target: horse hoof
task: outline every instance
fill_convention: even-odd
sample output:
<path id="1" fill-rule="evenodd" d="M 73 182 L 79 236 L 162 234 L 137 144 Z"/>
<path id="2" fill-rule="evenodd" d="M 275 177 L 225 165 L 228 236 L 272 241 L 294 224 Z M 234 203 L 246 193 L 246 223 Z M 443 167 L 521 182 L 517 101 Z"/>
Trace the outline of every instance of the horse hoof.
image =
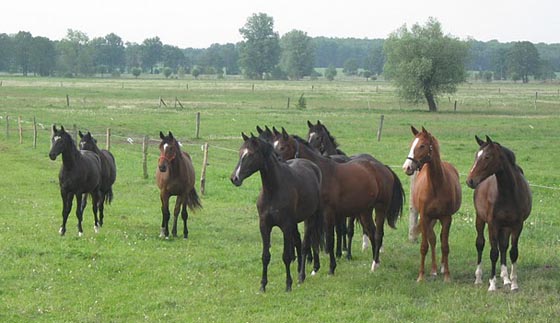
<path id="1" fill-rule="evenodd" d="M 517 283 L 512 283 L 511 286 L 511 291 L 513 292 L 518 291 L 519 287 L 518 287 Z"/>
<path id="2" fill-rule="evenodd" d="M 60 236 L 64 236 L 65 234 L 65 232 L 66 230 L 62 228 L 60 228 L 59 231 Z"/>
<path id="3" fill-rule="evenodd" d="M 375 272 L 376 269 L 379 268 L 380 264 L 375 262 L 374 260 L 371 267 L 371 272 Z"/>
<path id="4" fill-rule="evenodd" d="M 314 270 L 313 270 L 310 275 L 313 276 L 317 275 L 317 272 Z"/>
<path id="5" fill-rule="evenodd" d="M 99 233 L 99 226 L 95 225 L 94 228 L 94 230 L 96 234 Z"/>
<path id="6" fill-rule="evenodd" d="M 83 236 L 83 232 L 78 232 L 78 237 L 82 237 Z"/>
<path id="7" fill-rule="evenodd" d="M 483 283 L 482 279 L 480 278 L 476 278 L 475 281 L 474 285 L 475 283 L 475 285 L 479 285 Z"/>

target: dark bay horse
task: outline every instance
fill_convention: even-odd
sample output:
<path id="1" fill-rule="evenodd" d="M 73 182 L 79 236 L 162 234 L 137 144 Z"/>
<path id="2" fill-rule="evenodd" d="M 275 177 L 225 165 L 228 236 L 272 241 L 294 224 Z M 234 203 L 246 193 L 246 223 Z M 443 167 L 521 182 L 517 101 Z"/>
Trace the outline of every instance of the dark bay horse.
<path id="1" fill-rule="evenodd" d="M 322 239 L 323 225 L 320 195 L 321 181 L 321 172 L 316 165 L 306 160 L 281 161 L 275 153 L 271 144 L 259 138 L 253 136 L 249 137 L 242 133 L 244 141 L 239 150 L 239 160 L 230 178 L 232 183 L 236 186 L 240 186 L 244 179 L 259 171 L 261 176 L 262 186 L 257 203 L 262 244 L 262 270 L 261 291 L 265 291 L 268 280 L 267 273 L 270 260 L 270 241 L 272 228 L 276 226 L 281 229 L 284 239 L 283 260 L 286 271 L 286 291 L 291 291 L 292 281 L 290 270 L 290 263 L 295 259 L 294 248 L 297 252 L 299 279 L 300 284 L 305 280 L 305 259 L 313 247 L 314 259 L 314 273 L 319 270 L 319 248 Z M 305 225 L 303 244 L 296 224 L 303 221 Z"/>
<path id="2" fill-rule="evenodd" d="M 113 193 L 112 186 L 116 179 L 116 163 L 113 155 L 108 151 L 104 149 L 100 150 L 97 145 L 97 140 L 93 137 L 89 131 L 84 135 L 80 130 L 79 135 L 81 139 L 79 145 L 81 150 L 85 150 L 92 151 L 100 157 L 101 165 L 101 179 L 100 192 L 101 194 L 98 208 L 99 210 L 99 225 L 102 226 L 104 217 L 104 203 L 110 204 L 113 199 Z M 84 204 L 85 206 L 85 199 Z"/>
<path id="3" fill-rule="evenodd" d="M 476 155 L 474 163 L 467 178 L 467 184 L 470 188 L 474 188 L 474 202 L 477 215 L 476 222 L 477 237 L 476 242 L 477 252 L 478 252 L 475 284 L 482 284 L 482 270 L 481 266 L 482 254 L 485 242 L 484 235 L 484 226 L 488 223 L 488 233 L 491 247 L 490 256 L 492 267 L 489 291 L 496 291 L 496 264 L 499 255 L 501 259 L 501 275 L 504 285 L 511 285 L 511 290 L 518 290 L 516 265 L 518 254 L 518 241 L 523 228 L 524 221 L 528 218 L 532 207 L 532 194 L 527 181 L 524 176 L 522 169 L 517 165 L 514 153 L 510 150 L 486 136 L 486 142 L 475 136 L 477 142 L 480 148 Z M 508 276 L 506 254 L 511 236 L 510 259 L 512 263 L 511 270 L 511 278 Z"/>
<path id="4" fill-rule="evenodd" d="M 84 194 L 91 194 L 92 198 L 92 205 L 94 216 L 94 228 L 97 233 L 100 225 L 97 215 L 100 196 L 101 172 L 101 162 L 98 155 L 90 151 L 78 150 L 75 143 L 70 134 L 66 132 L 63 126 L 58 130 L 53 124 L 53 133 L 51 141 L 51 148 L 49 154 L 50 160 L 56 160 L 57 156 L 62 154 L 62 165 L 59 174 L 59 182 L 63 206 L 62 214 L 63 220 L 62 225 L 59 231 L 60 235 L 64 235 L 66 231 L 66 225 L 69 213 L 71 212 L 73 198 L 76 197 L 76 214 L 78 221 L 78 233 L 81 237 L 83 233 L 82 223 L 83 215 L 82 198 Z"/>
<path id="5" fill-rule="evenodd" d="M 441 160 L 439 143 L 436 138 L 423 127 L 421 132 L 411 126 L 412 133 L 415 137 L 412 143 L 410 152 L 403 166 L 405 173 L 410 176 L 417 170 L 419 170 L 413 190 L 412 197 L 414 206 L 420 215 L 418 226 L 422 235 L 421 250 L 421 261 L 417 282 L 424 281 L 424 273 L 425 258 L 428 251 L 428 242 L 431 248 L 432 266 L 431 275 L 437 275 L 436 254 L 435 256 L 436 236 L 433 228 L 438 220 L 442 224 L 441 234 L 442 266 L 441 270 L 444 275 L 444 281 L 449 282 L 451 278 L 448 265 L 449 245 L 448 240 L 453 215 L 459 208 L 461 204 L 461 189 L 458 172 L 452 164 Z"/>
<path id="6" fill-rule="evenodd" d="M 359 218 L 362 225 L 370 240 L 372 246 L 373 260 L 371 267 L 372 272 L 380 265 L 379 250 L 383 240 L 385 219 L 393 229 L 402 211 L 404 193 L 400 181 L 394 172 L 389 168 L 368 155 L 353 159 L 345 163 L 339 163 L 329 158 L 323 156 L 314 149 L 303 139 L 297 136 L 291 136 L 282 127 L 282 133 L 275 138 L 274 147 L 280 156 L 286 160 L 294 158 L 301 158 L 310 160 L 320 167 L 323 176 L 322 189 L 322 195 L 326 236 L 326 249 L 330 256 L 330 274 L 334 274 L 336 263 L 334 252 L 334 226 L 350 216 Z M 375 208 L 375 223 L 373 222 L 372 214 Z M 351 251 L 351 238 L 350 236 L 348 250 Z"/>
<path id="7" fill-rule="evenodd" d="M 188 239 L 188 231 L 187 222 L 188 218 L 187 205 L 192 211 L 202 207 L 197 193 L 194 187 L 195 181 L 195 173 L 191 158 L 188 153 L 181 151 L 180 145 L 171 132 L 166 136 L 160 131 L 161 142 L 159 146 L 160 154 L 156 171 L 156 181 L 157 185 L 160 190 L 160 197 L 162 205 L 162 221 L 160 237 L 169 238 L 169 233 L 168 224 L 170 219 L 169 204 L 169 200 L 171 196 L 177 196 L 174 211 L 174 218 L 172 232 L 173 237 L 177 237 L 177 222 L 180 211 L 183 222 L 183 235 L 184 239 Z"/>

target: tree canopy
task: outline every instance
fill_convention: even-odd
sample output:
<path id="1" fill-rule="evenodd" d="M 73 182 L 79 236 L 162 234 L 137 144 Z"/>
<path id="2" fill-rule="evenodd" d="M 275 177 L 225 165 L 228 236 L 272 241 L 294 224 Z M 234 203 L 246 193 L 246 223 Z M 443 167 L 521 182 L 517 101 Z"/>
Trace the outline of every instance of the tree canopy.
<path id="1" fill-rule="evenodd" d="M 436 99 L 439 94 L 455 92 L 458 84 L 465 81 L 466 77 L 465 65 L 468 53 L 468 49 L 466 44 L 453 37 L 443 34 L 440 23 L 431 17 L 424 26 L 415 23 L 410 30 L 405 25 L 391 34 L 385 42 L 384 48 L 386 56 L 386 62 L 384 68 L 387 77 L 391 78 L 397 86 L 399 95 L 406 100 L 417 102 L 423 99 L 427 101 L 430 111 L 437 111 Z"/>
<path id="2" fill-rule="evenodd" d="M 516 78 L 519 77 L 523 83 L 529 83 L 529 75 L 536 75 L 539 71 L 539 54 L 535 46 L 530 41 L 515 42 L 507 53 L 507 63 L 509 72 L 515 76 L 512 77 Z"/>
<path id="3" fill-rule="evenodd" d="M 292 30 L 281 37 L 280 43 L 282 51 L 280 63 L 284 71 L 285 71 L 289 78 L 294 79 L 301 79 L 302 77 L 311 75 L 314 69 L 314 49 L 312 39 L 305 32 L 297 30 Z"/>
<path id="4" fill-rule="evenodd" d="M 239 31 L 244 40 L 239 45 L 239 52 L 240 54 L 239 63 L 247 77 L 253 79 L 262 79 L 266 73 L 271 73 L 279 62 L 280 52 L 279 37 L 278 33 L 274 31 L 274 23 L 273 18 L 263 13 L 255 14 L 248 18 L 246 23 Z"/>

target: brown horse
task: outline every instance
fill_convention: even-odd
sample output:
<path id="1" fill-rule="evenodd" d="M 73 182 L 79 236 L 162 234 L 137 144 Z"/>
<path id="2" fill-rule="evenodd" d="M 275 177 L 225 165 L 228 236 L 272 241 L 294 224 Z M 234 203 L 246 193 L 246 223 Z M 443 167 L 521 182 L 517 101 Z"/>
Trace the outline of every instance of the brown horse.
<path id="1" fill-rule="evenodd" d="M 373 259 L 371 271 L 375 270 L 379 265 L 379 251 L 384 234 L 384 223 L 386 219 L 393 229 L 397 220 L 402 211 L 404 193 L 400 181 L 394 172 L 388 167 L 380 163 L 368 155 L 341 164 L 321 155 L 303 139 L 296 136 L 290 136 L 282 127 L 282 133 L 276 135 L 274 146 L 279 155 L 284 159 L 300 158 L 310 160 L 319 166 L 323 175 L 322 194 L 326 235 L 326 249 L 330 256 L 330 274 L 334 274 L 336 263 L 334 252 L 334 225 L 342 222 L 346 216 L 358 217 L 369 238 L 372 246 Z M 374 208 L 376 213 L 375 224 L 372 218 Z M 351 239 L 347 250 L 351 250 Z"/>
<path id="2" fill-rule="evenodd" d="M 481 258 L 485 242 L 484 235 L 484 228 L 487 223 L 491 247 L 490 256 L 492 267 L 489 291 L 496 291 L 496 263 L 499 255 L 501 259 L 501 275 L 504 285 L 511 285 L 511 290 L 518 290 L 516 263 L 518 256 L 518 241 L 523 228 L 523 224 L 530 214 L 532 206 L 532 195 L 528 183 L 525 178 L 522 170 L 516 163 L 515 156 L 513 152 L 486 136 L 486 142 L 475 136 L 480 148 L 476 155 L 474 164 L 471 169 L 467 179 L 467 184 L 470 188 L 474 188 L 474 202 L 477 214 L 476 223 L 477 236 L 476 243 L 478 254 L 475 284 L 482 284 Z M 510 258 L 512 263 L 511 270 L 511 281 L 508 275 L 506 262 L 506 253 L 511 236 Z"/>
<path id="3" fill-rule="evenodd" d="M 191 158 L 186 152 L 181 151 L 179 142 L 173 136 L 170 131 L 166 137 L 161 131 L 160 134 L 161 142 L 159 146 L 160 154 L 156 171 L 156 179 L 157 185 L 160 190 L 160 197 L 162 205 L 162 214 L 163 218 L 162 223 L 160 237 L 169 238 L 168 224 L 170 219 L 169 204 L 169 200 L 170 196 L 177 196 L 174 211 L 174 219 L 172 231 L 173 236 L 177 238 L 177 227 L 178 215 L 180 211 L 184 223 L 183 234 L 186 240 L 188 237 L 188 232 L 187 221 L 188 217 L 187 206 L 192 210 L 202 207 L 197 193 L 194 187 L 195 179 L 195 173 Z"/>
<path id="4" fill-rule="evenodd" d="M 425 258 L 428 251 L 428 242 L 431 248 L 432 264 L 431 275 L 437 275 L 436 254 L 435 256 L 436 236 L 434 230 L 435 223 L 439 220 L 442 226 L 441 234 L 442 266 L 441 270 L 444 275 L 444 281 L 450 281 L 450 276 L 448 263 L 449 247 L 448 238 L 453 215 L 459 208 L 461 204 L 461 189 L 458 172 L 451 164 L 441 160 L 439 143 L 436 138 L 423 127 L 421 132 L 411 126 L 412 133 L 415 137 L 412 143 L 410 152 L 403 166 L 405 173 L 410 176 L 417 170 L 419 170 L 413 190 L 412 197 L 414 206 L 420 215 L 419 228 L 422 235 L 421 250 L 421 262 L 417 282 L 424 281 Z"/>
<path id="5" fill-rule="evenodd" d="M 260 229 L 263 247 L 262 254 L 262 268 L 261 291 L 265 291 L 268 280 L 268 265 L 271 259 L 270 246 L 271 231 L 274 226 L 281 228 L 284 238 L 283 259 L 286 271 L 286 291 L 290 291 L 292 286 L 292 280 L 289 266 L 294 259 L 294 248 L 296 249 L 298 262 L 299 282 L 303 282 L 305 278 L 305 256 L 309 255 L 313 249 L 315 263 L 313 274 L 319 269 L 319 248 L 322 239 L 323 225 L 320 195 L 321 183 L 321 172 L 316 165 L 306 160 L 293 160 L 286 162 L 279 159 L 270 143 L 254 136 L 249 137 L 242 133 L 243 141 L 239 151 L 239 160 L 230 178 L 232 183 L 236 186 L 242 185 L 243 181 L 258 171 L 261 176 L 262 187 L 257 202 Z M 297 227 L 298 222 L 304 222 L 305 230 L 303 244 Z"/>

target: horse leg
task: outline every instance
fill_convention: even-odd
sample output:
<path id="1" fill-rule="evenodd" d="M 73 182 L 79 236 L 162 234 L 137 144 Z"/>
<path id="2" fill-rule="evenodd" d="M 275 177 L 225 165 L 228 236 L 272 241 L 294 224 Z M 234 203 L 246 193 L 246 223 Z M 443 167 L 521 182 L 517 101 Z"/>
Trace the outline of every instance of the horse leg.
<path id="1" fill-rule="evenodd" d="M 176 199 L 176 203 L 175 203 L 173 215 L 173 220 L 172 235 L 175 239 L 177 236 L 177 227 L 178 217 L 181 210 L 181 207 L 184 202 L 182 201 L 186 201 L 186 196 L 184 197 L 180 195 L 178 195 Z"/>
<path id="2" fill-rule="evenodd" d="M 489 286 L 488 291 L 496 291 L 496 261 L 497 263 L 499 253 L 498 248 L 498 234 L 494 228 L 493 224 L 489 223 L 488 226 L 489 237 L 491 248 L 490 252 L 491 266 L 491 274 L 489 282 Z"/>
<path id="3" fill-rule="evenodd" d="M 282 228 L 284 241 L 283 257 L 283 261 L 285 266 L 286 274 L 286 292 L 292 291 L 292 285 L 293 281 L 291 275 L 290 266 L 295 257 L 294 254 L 294 243 L 295 231 L 297 231 L 297 224 L 293 225 L 289 223 L 286 227 Z"/>
<path id="4" fill-rule="evenodd" d="M 436 225 L 437 220 L 430 220 L 427 229 L 427 236 L 431 251 L 431 276 L 437 276 L 437 270 L 436 249 L 436 243 L 437 245 L 436 237 L 434 229 L 435 223 Z"/>
<path id="5" fill-rule="evenodd" d="M 184 239 L 187 239 L 188 237 L 188 224 L 187 226 L 188 218 L 187 203 L 185 198 L 185 200 L 182 205 L 181 214 L 183 222 L 183 226 Z"/>
<path id="6" fill-rule="evenodd" d="M 330 261 L 330 265 L 328 275 L 334 275 L 336 266 L 336 261 L 334 251 L 334 229 L 335 223 L 334 222 L 335 213 L 331 211 L 325 213 L 325 232 L 326 246 L 326 250 L 329 255 Z"/>
<path id="7" fill-rule="evenodd" d="M 106 193 L 102 192 L 100 192 L 98 205 L 99 205 L 98 209 L 99 215 L 99 227 L 102 227 L 104 218 L 104 203 L 106 199 Z"/>
<path id="8" fill-rule="evenodd" d="M 102 194 L 100 191 L 96 191 L 91 193 L 92 201 L 92 207 L 94 215 L 94 229 L 95 233 L 98 233 L 101 225 L 102 220 L 98 220 L 98 212 L 100 208 L 100 203 Z"/>
<path id="9" fill-rule="evenodd" d="M 72 201 L 74 197 L 73 193 L 69 192 L 65 192 L 61 191 L 61 193 L 63 204 L 62 216 L 63 220 L 62 224 L 59 230 L 59 234 L 64 237 L 66 230 L 66 225 L 69 213 L 71 212 L 72 206 Z"/>
<path id="10" fill-rule="evenodd" d="M 511 290 L 515 292 L 518 288 L 516 264 L 518 257 L 518 244 L 519 238 L 523 228 L 523 223 L 518 229 L 512 231 L 511 241 L 510 258 L 512 263 L 511 268 Z"/>
<path id="11" fill-rule="evenodd" d="M 160 197 L 162 205 L 161 211 L 162 209 L 162 221 L 161 228 L 160 237 L 163 237 L 168 238 L 169 236 L 168 223 L 170 218 L 169 205 L 169 195 L 166 193 L 162 193 L 161 192 Z"/>
<path id="12" fill-rule="evenodd" d="M 363 228 L 366 232 L 370 240 L 372 247 L 373 245 L 372 252 L 372 260 L 373 258 L 371 269 L 372 273 L 377 267 L 375 260 L 375 253 L 376 247 L 374 239 L 375 237 L 375 229 L 376 231 L 375 225 L 373 221 L 372 214 L 373 210 L 369 210 L 360 214 L 360 222 Z"/>
<path id="13" fill-rule="evenodd" d="M 484 232 L 485 222 L 477 216 L 476 222 L 476 226 L 477 236 L 476 240 L 477 256 L 477 267 L 475 273 L 475 284 L 482 284 L 482 266 L 481 268 L 482 255 L 485 243 Z"/>
<path id="14" fill-rule="evenodd" d="M 441 242 L 442 260 L 442 266 L 441 271 L 444 276 L 444 282 L 450 282 L 451 280 L 448 262 L 448 256 L 450 251 L 449 244 L 449 237 L 450 229 L 452 221 L 452 216 L 447 216 L 442 218 L 441 222 L 442 226 L 442 229 L 440 238 Z"/>
<path id="15" fill-rule="evenodd" d="M 421 228 L 421 233 L 422 237 L 420 245 L 420 249 L 421 259 L 418 278 L 417 277 L 417 282 L 421 282 L 424 280 L 425 276 L 425 258 L 427 254 L 428 248 L 428 239 L 427 235 L 428 229 L 427 229 L 430 225 L 429 220 L 421 218 L 424 216 L 422 213 L 420 219 L 419 224 Z"/>
<path id="16" fill-rule="evenodd" d="M 501 261 L 501 272 L 500 276 L 503 280 L 503 285 L 506 286 L 511 284 L 507 268 L 507 250 L 509 246 L 509 240 L 511 232 L 510 229 L 503 228 L 500 230 L 499 239 L 500 263 Z"/>
<path id="17" fill-rule="evenodd" d="M 83 212 L 82 205 L 82 194 L 80 193 L 78 193 L 74 196 L 76 196 L 76 201 L 77 205 L 76 210 L 76 216 L 78 220 L 77 229 L 78 227 L 78 236 L 80 236 L 80 238 L 83 234 L 83 230 L 82 225 L 83 215 L 82 210 Z M 95 219 L 96 221 L 98 220 L 96 219 Z"/>
<path id="18" fill-rule="evenodd" d="M 262 242 L 262 274 L 260 292 L 266 292 L 266 286 L 268 281 L 267 276 L 267 270 L 271 257 L 270 250 L 270 239 L 271 231 L 272 227 L 262 221 L 261 221 L 260 225 L 260 229 Z"/>
<path id="19" fill-rule="evenodd" d="M 348 217 L 347 234 L 347 253 L 346 257 L 348 261 L 352 259 L 352 242 L 355 230 L 355 216 L 350 216 L 352 217 Z"/>
<path id="20" fill-rule="evenodd" d="M 296 230 L 293 233 L 293 238 L 292 243 L 295 249 L 297 260 L 297 269 L 298 273 L 301 271 L 302 261 L 304 258 L 303 262 L 305 262 L 305 260 L 302 253 L 302 242 L 300 233 L 296 226 Z M 304 241 L 305 239 L 305 231 L 304 233 Z M 305 263 L 302 265 L 305 266 Z"/>
<path id="21" fill-rule="evenodd" d="M 304 233 L 303 240 L 301 240 L 299 232 L 296 226 L 296 240 L 294 241 L 297 252 L 298 246 L 298 240 L 301 246 L 301 247 L 298 253 L 297 260 L 298 258 L 298 275 L 299 273 L 298 282 L 303 283 L 306 277 L 306 256 L 311 253 L 310 230 L 311 221 L 306 220 L 304 224 Z"/>
<path id="22" fill-rule="evenodd" d="M 336 227 L 336 252 L 335 254 L 338 259 L 342 256 L 342 243 L 345 238 L 346 235 L 344 225 L 345 227 L 345 218 L 344 220 L 338 221 L 337 220 Z"/>
<path id="23" fill-rule="evenodd" d="M 384 224 L 386 216 L 385 212 L 381 210 L 375 209 L 375 232 L 373 248 L 374 250 L 374 265 L 372 265 L 372 271 L 380 266 L 380 262 L 380 258 L 379 260 L 381 248 L 383 244 L 384 230 Z"/>

